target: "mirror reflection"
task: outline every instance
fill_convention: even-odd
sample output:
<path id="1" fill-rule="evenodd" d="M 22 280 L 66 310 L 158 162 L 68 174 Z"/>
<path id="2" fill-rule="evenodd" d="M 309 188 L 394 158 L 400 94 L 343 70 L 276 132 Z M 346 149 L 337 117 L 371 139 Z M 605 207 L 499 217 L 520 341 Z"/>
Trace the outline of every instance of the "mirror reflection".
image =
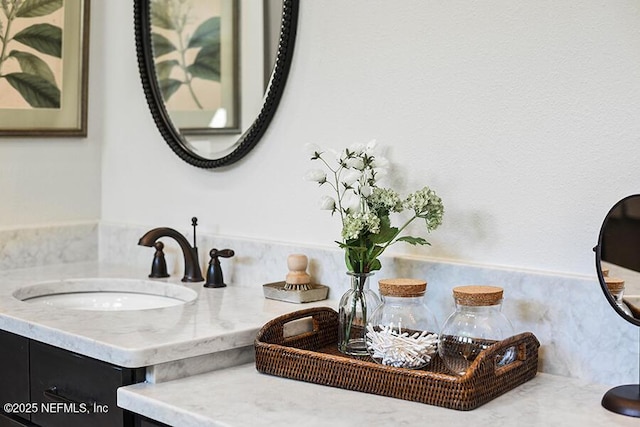
<path id="1" fill-rule="evenodd" d="M 151 0 L 151 33 L 155 70 L 164 103 L 173 123 L 184 134 L 193 133 L 197 134 L 208 133 L 217 130 L 239 131 L 238 124 L 239 85 L 238 76 L 238 49 L 240 41 L 237 32 L 238 2 L 231 0 Z"/>
<path id="2" fill-rule="evenodd" d="M 599 267 L 602 271 L 603 287 L 616 303 L 618 311 L 629 319 L 640 319 L 640 195 L 632 195 L 618 202 L 610 211 L 604 220 L 599 239 Z"/>

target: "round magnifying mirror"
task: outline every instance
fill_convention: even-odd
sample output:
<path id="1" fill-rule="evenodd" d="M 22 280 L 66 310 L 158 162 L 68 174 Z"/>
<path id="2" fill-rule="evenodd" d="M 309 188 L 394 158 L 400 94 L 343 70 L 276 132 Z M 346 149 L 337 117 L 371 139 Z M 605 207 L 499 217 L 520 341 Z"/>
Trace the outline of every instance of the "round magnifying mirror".
<path id="1" fill-rule="evenodd" d="M 613 308 L 622 318 L 635 325 L 640 326 L 640 195 L 631 195 L 621 200 L 612 207 L 605 218 L 599 234 L 598 244 L 594 249 L 596 256 L 596 270 L 603 293 Z M 613 412 L 634 417 L 640 417 L 640 384 L 629 384 L 612 388 L 603 396 L 602 406 Z"/>
<path id="2" fill-rule="evenodd" d="M 631 323 L 640 326 L 640 195 L 631 195 L 621 200 L 612 207 L 606 216 L 600 231 L 598 243 L 595 249 L 596 253 L 596 268 L 602 289 L 607 299 L 618 314 Z"/>

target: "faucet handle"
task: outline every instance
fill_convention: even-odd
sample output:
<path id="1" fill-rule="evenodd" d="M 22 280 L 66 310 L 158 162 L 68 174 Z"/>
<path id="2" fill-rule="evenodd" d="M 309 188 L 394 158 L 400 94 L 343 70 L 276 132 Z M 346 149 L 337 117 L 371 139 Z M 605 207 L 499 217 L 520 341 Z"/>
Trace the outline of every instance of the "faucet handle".
<path id="1" fill-rule="evenodd" d="M 152 263 L 151 272 L 148 277 L 151 278 L 164 278 L 169 277 L 166 264 L 165 255 L 163 251 L 164 245 L 162 242 L 158 241 L 154 244 L 155 249 L 156 249 Z"/>
<path id="2" fill-rule="evenodd" d="M 206 281 L 203 287 L 216 288 L 227 287 L 224 282 L 223 275 L 219 259 L 220 257 L 225 258 L 229 258 L 234 256 L 235 252 L 230 249 L 219 250 L 214 248 L 209 253 L 211 258 L 209 264 L 206 277 Z"/>
<path id="3" fill-rule="evenodd" d="M 230 249 L 226 249 L 220 250 L 213 248 L 210 252 L 210 257 L 214 258 L 215 257 L 229 258 L 234 256 L 235 255 L 234 251 Z"/>
<path id="4" fill-rule="evenodd" d="M 198 218 L 193 216 L 191 222 L 192 220 L 193 234 L 193 248 L 197 248 L 196 229 L 198 221 Z"/>

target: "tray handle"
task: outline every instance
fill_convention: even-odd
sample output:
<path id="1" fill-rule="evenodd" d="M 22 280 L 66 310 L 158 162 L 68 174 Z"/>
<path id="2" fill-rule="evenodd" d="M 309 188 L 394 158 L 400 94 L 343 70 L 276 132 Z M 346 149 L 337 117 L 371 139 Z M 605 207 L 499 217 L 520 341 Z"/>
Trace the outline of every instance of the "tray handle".
<path id="1" fill-rule="evenodd" d="M 504 375 L 526 363 L 530 363 L 534 357 L 537 359 L 537 351 L 540 345 L 536 337 L 531 332 L 524 332 L 498 342 L 494 344 L 480 354 L 472 364 L 469 369 L 470 372 L 483 367 L 494 371 L 495 376 L 499 376 Z M 508 351 L 515 351 L 513 361 L 503 365 L 499 363 Z"/>
<path id="2" fill-rule="evenodd" d="M 296 343 L 302 340 L 308 340 L 312 337 L 321 334 L 327 335 L 337 334 L 338 316 L 336 311 L 328 307 L 316 307 L 297 311 L 280 316 L 268 322 L 261 328 L 256 337 L 256 342 L 273 344 L 286 345 Z M 287 324 L 305 319 L 311 318 L 312 326 L 310 331 L 306 330 L 287 337 L 286 328 Z M 324 340 L 332 341 L 332 336 L 326 336 Z"/>

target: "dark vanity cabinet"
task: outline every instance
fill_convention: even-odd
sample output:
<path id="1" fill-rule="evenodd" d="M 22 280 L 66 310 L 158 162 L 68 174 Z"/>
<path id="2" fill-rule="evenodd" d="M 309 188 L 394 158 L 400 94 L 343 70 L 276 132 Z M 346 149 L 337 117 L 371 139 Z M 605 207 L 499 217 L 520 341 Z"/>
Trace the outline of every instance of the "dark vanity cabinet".
<path id="1" fill-rule="evenodd" d="M 67 427 L 80 426 L 105 427 L 134 427 L 134 415 L 117 407 L 117 388 L 139 382 L 144 381 L 144 368 L 133 369 L 120 367 L 9 333 L 0 330 L 0 400 L 4 405 L 13 404 L 13 408 L 4 407 L 0 415 L 0 427 L 11 426 Z"/>
<path id="2" fill-rule="evenodd" d="M 30 398 L 29 389 L 29 339 L 0 330 L 0 401 L 3 405 L 16 403 L 29 402 Z M 4 416 L 4 411 L 0 411 L 0 427 L 21 425 Z M 30 414 L 26 413 L 22 418 L 28 420 L 30 419 Z"/>
<path id="3" fill-rule="evenodd" d="M 137 423 L 134 427 L 172 427 L 154 420 L 149 419 L 145 417 L 139 416 L 137 416 Z"/>

